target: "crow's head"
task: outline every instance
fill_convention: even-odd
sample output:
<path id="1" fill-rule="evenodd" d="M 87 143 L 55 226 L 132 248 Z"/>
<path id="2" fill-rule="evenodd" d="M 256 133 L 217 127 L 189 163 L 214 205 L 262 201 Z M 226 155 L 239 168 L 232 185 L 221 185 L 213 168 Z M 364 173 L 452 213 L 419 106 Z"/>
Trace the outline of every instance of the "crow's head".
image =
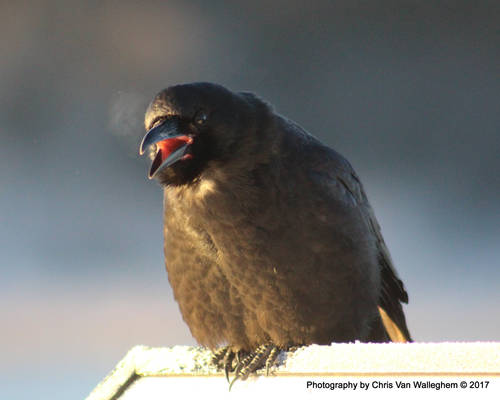
<path id="1" fill-rule="evenodd" d="M 140 155 L 150 148 L 152 161 L 149 176 L 166 185 L 176 185 L 185 184 L 197 178 L 210 162 L 222 162 L 233 154 L 252 122 L 256 104 L 264 105 L 253 96 L 245 93 L 234 93 L 222 86 L 210 83 L 193 83 L 173 86 L 161 91 L 153 100 L 146 111 L 145 120 L 146 133 L 140 147 Z"/>

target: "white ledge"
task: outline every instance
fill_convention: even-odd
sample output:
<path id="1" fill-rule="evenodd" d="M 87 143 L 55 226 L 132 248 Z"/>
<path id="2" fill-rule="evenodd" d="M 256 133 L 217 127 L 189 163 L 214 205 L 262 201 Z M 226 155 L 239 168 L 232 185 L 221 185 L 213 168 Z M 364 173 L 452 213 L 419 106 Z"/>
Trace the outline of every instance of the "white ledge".
<path id="1" fill-rule="evenodd" d="M 271 377 L 257 380 L 277 382 L 275 378 L 296 377 L 381 377 L 490 377 L 500 382 L 500 342 L 476 342 L 474 343 L 420 343 L 402 344 L 398 343 L 376 344 L 354 343 L 325 346 L 312 345 L 300 348 L 294 352 L 282 352 L 278 358 L 277 366 L 272 369 Z M 111 373 L 93 390 L 86 400 L 108 400 L 140 398 L 149 399 L 162 397 L 132 395 L 142 381 L 146 382 L 147 377 L 158 377 L 169 378 L 168 385 L 175 386 L 173 378 L 217 377 L 217 388 L 227 390 L 227 384 L 222 372 L 216 370 L 211 364 L 212 353 L 204 348 L 184 346 L 177 346 L 170 348 L 154 348 L 143 346 L 136 346 L 130 350 Z M 255 386 L 256 377 L 244 382 L 239 382 L 234 387 L 248 387 L 249 382 Z M 156 385 L 152 393 L 160 393 L 159 380 L 149 380 L 149 385 Z M 187 388 L 184 378 L 180 384 Z M 207 385 L 208 380 L 202 379 L 203 385 Z"/>

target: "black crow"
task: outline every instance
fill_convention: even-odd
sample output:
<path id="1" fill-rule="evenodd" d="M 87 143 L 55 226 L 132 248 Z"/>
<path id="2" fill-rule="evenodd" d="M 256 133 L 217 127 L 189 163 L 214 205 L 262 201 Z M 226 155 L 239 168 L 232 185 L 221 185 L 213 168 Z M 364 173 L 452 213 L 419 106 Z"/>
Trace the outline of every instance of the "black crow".
<path id="1" fill-rule="evenodd" d="M 213 83 L 193 83 L 169 87 L 158 94 L 148 107 L 145 118 L 146 134 L 141 144 L 140 154 L 150 147 L 153 161 L 148 175 L 162 185 L 164 192 L 164 248 L 168 277 L 185 321 L 198 342 L 215 350 L 214 361 L 228 372 L 235 371 L 235 379 L 244 379 L 253 371 L 273 364 L 280 350 L 313 343 L 411 341 L 401 304 L 408 301 L 407 293 L 395 270 L 376 219 L 357 175 L 347 160 L 290 120 L 274 112 L 270 105 L 249 92 L 236 93 Z"/>

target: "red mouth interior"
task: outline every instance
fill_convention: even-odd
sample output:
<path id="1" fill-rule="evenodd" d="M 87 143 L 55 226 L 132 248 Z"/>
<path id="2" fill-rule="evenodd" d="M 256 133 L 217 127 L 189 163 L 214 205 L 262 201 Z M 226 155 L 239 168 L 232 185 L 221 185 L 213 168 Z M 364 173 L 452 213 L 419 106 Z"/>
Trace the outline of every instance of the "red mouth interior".
<path id="1" fill-rule="evenodd" d="M 185 136 L 181 136 L 173 138 L 164 140 L 156 143 L 157 147 L 158 153 L 160 153 L 161 159 L 162 164 L 168 157 L 171 154 L 177 149 L 183 145 L 192 143 L 192 138 Z"/>
<path id="2" fill-rule="evenodd" d="M 157 151 L 152 164 L 150 172 L 151 177 L 155 172 L 173 152 L 183 145 L 187 144 L 191 144 L 194 140 L 190 137 L 185 135 L 177 137 L 163 140 L 156 143 L 156 149 Z"/>

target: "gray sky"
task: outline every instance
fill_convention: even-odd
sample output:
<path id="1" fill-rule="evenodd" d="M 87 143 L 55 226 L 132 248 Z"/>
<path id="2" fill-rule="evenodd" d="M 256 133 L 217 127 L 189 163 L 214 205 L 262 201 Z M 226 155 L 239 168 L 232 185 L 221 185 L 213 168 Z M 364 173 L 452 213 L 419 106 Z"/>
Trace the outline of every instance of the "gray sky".
<path id="1" fill-rule="evenodd" d="M 53 399 L 83 398 L 133 345 L 195 344 L 173 300 L 163 265 L 160 187 L 147 179 L 147 160 L 140 159 L 136 150 L 143 134 L 142 119 L 146 105 L 155 93 L 171 84 L 193 81 L 215 81 L 236 90 L 251 90 L 273 104 L 277 109 L 347 157 L 361 176 L 410 299 L 406 312 L 412 334 L 417 341 L 474 340 L 500 340 L 499 248 L 500 240 L 500 121 L 499 38 L 500 8 L 498 2 L 339 1 L 207 2 L 197 1 L 10 2 L 0 4 L 0 273 L 0 310 L 4 323 L 0 337 L 4 346 L 0 384 L 8 398 L 49 397 Z M 15 384 L 31 381 L 24 393 L 18 393 Z"/>

